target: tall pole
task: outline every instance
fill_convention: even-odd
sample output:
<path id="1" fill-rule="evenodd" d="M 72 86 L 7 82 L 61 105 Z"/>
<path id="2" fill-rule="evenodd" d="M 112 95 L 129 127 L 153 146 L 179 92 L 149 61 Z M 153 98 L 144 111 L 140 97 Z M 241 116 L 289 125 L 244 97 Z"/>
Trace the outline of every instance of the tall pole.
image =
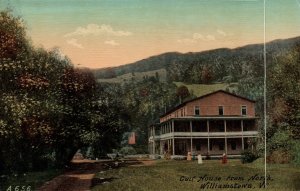
<path id="1" fill-rule="evenodd" d="M 243 133 L 244 135 L 243 124 L 243 120 L 241 120 L 241 125 L 242 139 L 242 150 L 244 150 L 244 140 Z"/>
<path id="2" fill-rule="evenodd" d="M 265 188 L 267 187 L 267 171 L 266 167 L 267 159 L 267 143 L 266 138 L 267 130 L 267 100 L 266 96 L 267 92 L 266 93 L 267 89 L 266 81 L 267 77 L 267 71 L 266 48 L 266 0 L 264 0 L 264 130 L 265 138 L 264 136 L 265 154 Z"/>
<path id="3" fill-rule="evenodd" d="M 227 130 L 227 127 L 226 120 L 224 120 L 224 128 L 225 132 L 224 130 L 225 134 L 225 153 L 227 156 L 227 132 L 226 134 Z"/>
<path id="4" fill-rule="evenodd" d="M 172 120 L 172 129 L 173 135 L 172 144 L 172 148 L 173 152 L 172 150 L 173 154 L 174 156 L 175 154 L 175 142 L 174 138 L 175 140 L 174 135 L 175 135 L 174 128 L 174 120 Z"/>
<path id="5" fill-rule="evenodd" d="M 193 150 L 192 147 L 192 142 L 193 144 L 192 137 L 192 121 L 190 121 L 190 138 L 191 150 L 191 154 Z"/>
<path id="6" fill-rule="evenodd" d="M 209 120 L 207 120 L 207 132 L 208 136 L 207 143 L 207 151 L 208 149 L 207 153 L 209 154 L 210 150 L 210 145 L 209 132 Z"/>

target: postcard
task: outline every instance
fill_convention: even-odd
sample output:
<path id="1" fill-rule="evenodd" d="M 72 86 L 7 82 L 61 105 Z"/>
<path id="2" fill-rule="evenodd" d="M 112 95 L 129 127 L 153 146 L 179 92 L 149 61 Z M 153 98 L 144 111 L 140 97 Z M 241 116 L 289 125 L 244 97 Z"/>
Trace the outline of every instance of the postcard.
<path id="1" fill-rule="evenodd" d="M 139 191 L 210 190 L 273 190 L 292 191 L 300 190 L 300 8 L 300 0 L 128 0 L 26 0 L 0 0 L 0 191 L 87 191 L 135 190 Z"/>

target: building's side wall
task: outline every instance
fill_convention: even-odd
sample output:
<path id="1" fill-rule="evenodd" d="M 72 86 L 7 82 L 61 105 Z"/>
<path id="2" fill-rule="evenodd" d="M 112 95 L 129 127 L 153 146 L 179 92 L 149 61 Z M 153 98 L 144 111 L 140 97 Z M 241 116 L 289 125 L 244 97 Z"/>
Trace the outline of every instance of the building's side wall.
<path id="1" fill-rule="evenodd" d="M 250 117 L 255 117 L 255 103 L 223 92 L 218 92 L 210 95 L 186 104 L 180 108 L 179 108 L 171 113 L 161 118 L 160 117 L 160 122 L 163 122 L 168 120 L 172 118 L 177 118 L 189 116 L 194 116 L 195 114 L 195 106 L 199 106 L 200 110 L 200 116 L 212 116 L 219 115 L 219 109 L 218 111 L 219 106 L 223 106 L 224 110 L 224 114 L 222 115 L 241 115 L 241 107 L 246 105 L 247 109 L 247 116 Z"/>
<path id="2" fill-rule="evenodd" d="M 255 110 L 254 103 L 244 99 L 227 94 L 222 92 L 219 92 L 203 98 L 186 104 L 187 112 L 186 110 L 186 115 L 189 116 L 194 116 L 195 106 L 199 106 L 200 110 L 200 116 L 206 116 L 219 115 L 219 109 L 218 111 L 219 106 L 223 106 L 224 110 L 224 114 L 222 115 L 241 115 L 241 107 L 246 105 L 247 109 L 247 116 L 250 117 L 255 117 Z"/>

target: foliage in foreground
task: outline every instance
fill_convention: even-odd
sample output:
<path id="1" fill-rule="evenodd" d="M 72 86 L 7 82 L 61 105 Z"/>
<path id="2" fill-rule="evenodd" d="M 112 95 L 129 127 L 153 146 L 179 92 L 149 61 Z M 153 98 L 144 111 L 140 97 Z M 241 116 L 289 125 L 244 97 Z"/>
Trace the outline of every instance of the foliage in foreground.
<path id="1" fill-rule="evenodd" d="M 246 150 L 242 152 L 241 155 L 241 162 L 244 163 L 250 163 L 256 160 L 259 156 L 255 153 L 250 150 Z"/>
<path id="2" fill-rule="evenodd" d="M 32 46 L 26 35 L 25 27 L 21 18 L 14 17 L 10 11 L 0 11 L 0 107 L 1 111 L 0 118 L 0 174 L 19 173 L 32 170 L 42 170 L 51 167 L 62 167 L 68 163 L 79 148 L 90 145 L 99 147 L 104 138 L 113 140 L 118 140 L 121 133 L 120 127 L 123 127 L 122 106 L 116 99 L 109 99 L 113 95 L 103 87 L 96 84 L 93 74 L 88 70 L 74 68 L 69 59 L 61 54 L 58 49 L 50 50 L 38 49 Z"/>

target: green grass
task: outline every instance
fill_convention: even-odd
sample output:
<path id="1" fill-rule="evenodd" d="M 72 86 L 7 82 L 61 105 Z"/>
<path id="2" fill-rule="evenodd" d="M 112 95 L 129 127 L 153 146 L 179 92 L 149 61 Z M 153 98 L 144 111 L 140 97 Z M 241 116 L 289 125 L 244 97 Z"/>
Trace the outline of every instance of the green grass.
<path id="1" fill-rule="evenodd" d="M 25 190 L 29 187 L 31 188 L 27 190 L 34 190 L 39 187 L 44 183 L 61 174 L 62 172 L 62 170 L 51 169 L 51 170 L 44 171 L 40 172 L 31 172 L 23 174 L 13 175 L 8 178 L 8 179 L 0 189 L 7 190 L 10 186 L 11 188 L 11 190 L 17 190 L 19 187 L 19 190 L 23 190 L 20 188 L 23 186 L 25 186 Z"/>
<path id="2" fill-rule="evenodd" d="M 196 96 L 198 97 L 215 91 L 220 90 L 226 90 L 227 87 L 230 91 L 235 90 L 236 90 L 237 86 L 237 83 L 231 83 L 229 84 L 225 83 L 207 84 L 187 84 L 180 82 L 174 82 L 176 85 L 178 87 L 182 85 L 186 86 L 189 90 L 191 92 Z"/>
<path id="3" fill-rule="evenodd" d="M 161 81 L 165 81 L 166 79 L 166 70 L 164 69 L 158 69 L 160 70 L 156 70 L 144 72 L 137 72 L 124 74 L 116 77 L 117 78 L 103 79 L 97 79 L 97 82 L 117 83 L 121 83 L 130 81 L 133 77 L 136 80 L 142 80 L 144 76 L 149 76 L 147 77 L 156 76 L 156 73 L 158 73 Z"/>
<path id="4" fill-rule="evenodd" d="M 150 166 L 135 167 L 131 166 L 118 169 L 113 169 L 97 174 L 96 177 L 101 178 L 108 178 L 112 177 L 116 178 L 112 182 L 96 186 L 91 190 L 95 191 L 128 190 L 148 191 L 153 190 L 158 191 L 185 190 L 185 191 L 200 190 L 265 190 L 259 187 L 259 185 L 262 181 L 258 180 L 248 181 L 249 178 L 255 175 L 264 176 L 264 165 L 261 164 L 262 160 L 251 164 L 243 164 L 238 160 L 229 160 L 229 163 L 225 165 L 221 164 L 219 160 L 204 161 L 204 164 L 198 165 L 196 161 L 174 161 L 158 160 L 154 165 Z M 272 179 L 269 183 L 267 190 L 280 190 L 284 191 L 291 190 L 300 190 L 300 169 L 289 165 L 268 165 L 268 174 L 270 174 Z M 241 184 L 251 184 L 253 188 L 249 189 L 201 189 L 200 186 L 208 181 L 201 180 L 198 183 L 199 177 L 205 176 L 220 177 L 220 181 L 215 180 L 211 182 L 222 184 L 232 184 L 236 183 Z M 191 181 L 179 181 L 182 176 L 189 178 L 196 177 Z M 235 177 L 235 178 L 240 177 L 244 180 L 226 180 L 228 176 Z"/>

